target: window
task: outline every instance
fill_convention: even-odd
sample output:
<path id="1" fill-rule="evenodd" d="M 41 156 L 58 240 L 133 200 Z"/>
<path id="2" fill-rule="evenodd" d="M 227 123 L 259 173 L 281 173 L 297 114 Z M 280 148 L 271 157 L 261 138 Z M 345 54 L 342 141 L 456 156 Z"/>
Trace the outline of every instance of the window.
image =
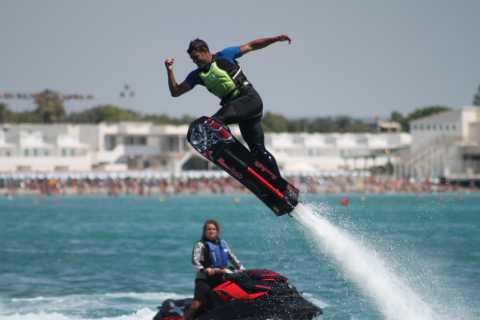
<path id="1" fill-rule="evenodd" d="M 147 144 L 147 140 L 146 136 L 140 136 L 136 138 L 136 145 L 145 145 Z"/>
<path id="2" fill-rule="evenodd" d="M 165 151 L 166 152 L 180 152 L 181 143 L 178 136 L 170 135 L 172 136 L 166 136 L 162 138 L 161 137 L 160 144 L 161 150 Z"/>
<path id="3" fill-rule="evenodd" d="M 24 149 L 24 156 L 27 157 L 30 155 L 29 149 Z"/>
<path id="4" fill-rule="evenodd" d="M 139 136 L 131 135 L 129 136 L 125 136 L 124 139 L 124 144 L 127 145 L 136 145 L 138 146 L 147 144 L 147 137 L 145 136 Z"/>
<path id="5" fill-rule="evenodd" d="M 113 135 L 106 135 L 104 138 L 105 145 L 105 149 L 108 150 L 114 150 L 117 145 L 117 140 L 115 136 Z"/>

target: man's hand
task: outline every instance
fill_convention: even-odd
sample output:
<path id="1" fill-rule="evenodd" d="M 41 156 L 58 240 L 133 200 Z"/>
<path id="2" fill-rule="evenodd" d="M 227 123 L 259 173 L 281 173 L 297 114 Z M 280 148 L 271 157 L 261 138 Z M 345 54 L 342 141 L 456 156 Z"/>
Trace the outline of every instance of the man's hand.
<path id="1" fill-rule="evenodd" d="M 249 42 L 245 44 L 240 46 L 240 55 L 243 55 L 251 51 L 261 49 L 266 47 L 276 42 L 287 41 L 290 45 L 291 43 L 291 39 L 288 35 L 284 34 L 278 36 L 266 38 L 260 38 Z"/>
<path id="2" fill-rule="evenodd" d="M 288 41 L 289 44 L 291 44 L 291 39 L 288 35 L 284 34 L 281 35 L 277 37 L 277 41 Z"/>
<path id="3" fill-rule="evenodd" d="M 176 59 L 172 58 L 167 58 L 164 62 L 165 66 L 167 70 L 168 82 L 169 89 L 171 94 L 173 97 L 177 97 L 187 92 L 193 88 L 185 81 L 179 84 L 176 82 L 173 70 L 173 65 Z"/>
<path id="4" fill-rule="evenodd" d="M 165 62 L 165 67 L 166 67 L 168 71 L 172 71 L 173 69 L 173 65 L 175 61 L 175 59 L 173 58 L 166 58 L 164 64 Z"/>

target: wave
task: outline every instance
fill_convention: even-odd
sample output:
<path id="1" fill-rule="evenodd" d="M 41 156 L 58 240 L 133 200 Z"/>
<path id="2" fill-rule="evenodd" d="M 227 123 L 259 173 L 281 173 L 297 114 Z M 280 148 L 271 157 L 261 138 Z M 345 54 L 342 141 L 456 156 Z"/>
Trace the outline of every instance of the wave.
<path id="1" fill-rule="evenodd" d="M 131 298 L 141 300 L 159 300 L 161 301 L 172 297 L 176 299 L 185 298 L 189 296 L 170 292 L 147 292 L 143 293 L 133 292 L 117 292 L 115 293 L 94 294 L 90 295 L 77 295 L 57 296 L 53 296 L 47 297 L 41 296 L 30 298 L 12 298 L 8 301 L 15 302 L 50 302 L 58 300 L 64 301 L 67 300 L 76 300 L 91 299 L 98 300 L 96 299 L 115 298 Z"/>
<path id="2" fill-rule="evenodd" d="M 21 298 L 1 299 L 0 320 L 151 320 L 157 312 L 156 307 L 160 305 L 162 301 L 170 298 L 175 299 L 180 299 L 189 297 L 189 295 L 170 292 L 147 292 L 143 293 L 133 292 L 116 292 L 114 293 L 94 294 L 88 295 L 46 296 L 42 296 L 27 298 Z M 305 298 L 321 308 L 325 308 L 328 304 L 309 293 L 304 293 Z M 118 314 L 101 314 L 108 311 Z"/>
<path id="3" fill-rule="evenodd" d="M 151 309 L 147 308 L 143 308 L 139 310 L 127 315 L 115 316 L 111 317 L 91 318 L 87 318 L 76 316 L 68 316 L 58 313 L 43 313 L 45 312 L 37 313 L 17 314 L 7 315 L 0 315 L 0 320 L 151 320 L 154 316 L 156 314 L 156 310 Z"/>
<path id="4" fill-rule="evenodd" d="M 326 302 L 320 299 L 309 293 L 305 292 L 302 294 L 304 298 L 305 298 L 312 303 L 320 308 L 324 309 L 330 305 Z"/>
<path id="5" fill-rule="evenodd" d="M 143 293 L 133 292 L 115 292 L 113 293 L 94 294 L 88 295 L 42 296 L 27 298 L 20 298 L 0 299 L 0 320 L 28 320 L 33 319 L 40 320 L 44 319 L 53 320 L 83 320 L 87 319 L 130 320 L 151 319 L 156 312 L 156 307 L 160 305 L 163 300 L 170 298 L 179 299 L 188 297 L 188 295 L 170 292 L 147 292 Z"/>

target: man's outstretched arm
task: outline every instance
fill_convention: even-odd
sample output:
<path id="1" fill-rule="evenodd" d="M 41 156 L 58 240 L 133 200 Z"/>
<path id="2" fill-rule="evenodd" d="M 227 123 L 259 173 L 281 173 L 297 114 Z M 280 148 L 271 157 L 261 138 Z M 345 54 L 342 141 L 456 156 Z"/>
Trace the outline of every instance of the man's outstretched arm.
<path id="1" fill-rule="evenodd" d="M 174 76 L 173 69 L 174 59 L 170 58 L 165 60 L 165 66 L 167 70 L 168 80 L 168 84 L 170 92 L 173 97 L 177 97 L 191 90 L 192 89 L 190 85 L 186 82 L 185 81 L 180 84 L 177 83 Z"/>
<path id="2" fill-rule="evenodd" d="M 288 41 L 290 45 L 291 41 L 291 40 L 289 36 L 285 34 L 279 36 L 264 38 L 260 38 L 249 42 L 245 44 L 240 46 L 240 54 L 243 55 L 251 51 L 261 49 L 266 47 L 276 42 L 284 41 Z"/>

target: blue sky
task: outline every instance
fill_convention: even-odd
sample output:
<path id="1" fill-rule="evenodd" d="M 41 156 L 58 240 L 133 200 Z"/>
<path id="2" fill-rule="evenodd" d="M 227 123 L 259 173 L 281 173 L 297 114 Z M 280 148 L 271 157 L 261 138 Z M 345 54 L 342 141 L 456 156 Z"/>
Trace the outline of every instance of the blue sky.
<path id="1" fill-rule="evenodd" d="M 245 43 L 256 38 L 287 33 L 293 40 L 292 44 L 278 43 L 262 50 L 250 53 L 240 59 L 241 66 L 264 100 L 265 110 L 280 113 L 290 117 L 340 115 L 368 118 L 388 116 L 393 109 L 406 113 L 418 107 L 437 104 L 456 106 L 469 105 L 480 82 L 480 42 L 478 38 L 480 1 L 393 1 L 277 1 L 122 1 L 0 0 L 0 91 L 19 92 L 35 92 L 48 88 L 68 93 L 92 93 L 96 100 L 80 103 L 67 103 L 68 110 L 76 111 L 99 104 L 113 103 L 145 113 L 165 113 L 171 116 L 213 114 L 219 106 L 216 98 L 200 87 L 179 98 L 170 98 L 163 60 L 168 57 L 176 58 L 175 71 L 179 83 L 195 67 L 186 54 L 187 43 L 196 36 L 205 39 L 213 50 Z M 136 93 L 133 99 L 120 99 L 119 94 L 125 84 L 129 84 Z M 9 107 L 16 110 L 33 108 L 33 104 L 25 101 L 8 102 Z"/>

